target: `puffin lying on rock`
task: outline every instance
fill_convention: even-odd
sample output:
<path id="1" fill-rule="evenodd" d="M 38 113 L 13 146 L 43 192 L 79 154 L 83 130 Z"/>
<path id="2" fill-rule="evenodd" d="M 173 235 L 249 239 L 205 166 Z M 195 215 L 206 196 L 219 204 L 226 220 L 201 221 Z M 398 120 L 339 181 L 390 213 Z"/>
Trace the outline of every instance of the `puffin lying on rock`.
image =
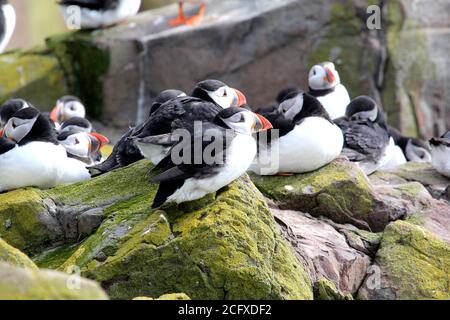
<path id="1" fill-rule="evenodd" d="M 159 207 L 166 202 L 178 204 L 199 199 L 210 193 L 216 192 L 238 178 L 245 173 L 253 161 L 257 151 L 256 141 L 251 134 L 272 128 L 270 122 L 263 117 L 245 109 L 232 107 L 224 109 L 217 114 L 212 121 L 202 121 L 201 126 L 202 131 L 195 128 L 193 122 L 175 121 L 174 127 L 178 129 L 185 129 L 190 133 L 188 141 L 182 141 L 174 145 L 171 150 L 150 173 L 150 182 L 160 182 L 158 190 L 153 203 L 153 208 Z M 181 155 L 188 161 L 174 162 L 172 152 L 178 152 L 180 145 L 183 152 L 190 153 Z M 221 141 L 213 151 L 210 147 L 212 141 Z M 199 158 L 198 149 L 202 153 Z M 211 137 L 216 138 L 211 141 Z"/>
<path id="2" fill-rule="evenodd" d="M 396 145 L 400 147 L 407 161 L 422 162 L 431 163 L 431 156 L 429 144 L 419 139 L 410 137 L 403 136 L 396 128 L 388 127 L 389 133 L 394 140 Z"/>
<path id="3" fill-rule="evenodd" d="M 441 174 L 449 178 L 450 178 L 450 131 L 448 131 L 439 138 L 433 138 L 429 141 L 430 143 L 431 150 L 432 166 Z"/>
<path id="4" fill-rule="evenodd" d="M 300 91 L 288 93 L 278 107 L 271 110 L 260 110 L 259 112 L 271 122 L 274 128 L 268 134 L 272 134 L 274 130 L 278 130 L 278 137 L 269 136 L 270 140 L 266 143 L 259 138 L 258 157 L 250 170 L 258 174 L 263 175 L 302 173 L 314 171 L 329 163 L 339 156 L 342 150 L 343 142 L 343 136 L 341 130 L 332 121 L 320 102 L 315 97 Z"/>
<path id="5" fill-rule="evenodd" d="M 125 20 L 137 14 L 141 5 L 141 0 L 61 0 L 59 3 L 61 12 L 65 21 L 69 21 L 75 13 L 69 9 L 72 6 L 77 6 L 80 10 L 81 17 L 80 18 L 80 28 L 85 29 L 93 29 L 112 26 Z"/>
<path id="6" fill-rule="evenodd" d="M 59 144 L 56 138 L 56 133 L 52 124 L 46 116 L 41 114 L 38 110 L 31 106 L 17 111 L 8 121 L 2 133 L 0 151 L 0 192 L 31 186 L 42 188 L 50 188 L 60 184 L 82 181 L 90 178 L 89 173 L 82 162 L 68 157 L 65 148 Z"/>
<path id="7" fill-rule="evenodd" d="M 342 154 L 346 156 L 351 161 L 358 163 L 362 170 L 368 175 L 374 172 L 383 166 L 392 156 L 389 152 L 390 139 L 383 113 L 379 106 L 372 98 L 365 96 L 361 96 L 354 99 L 346 108 L 346 116 L 335 120 L 335 122 L 342 130 L 344 137 L 344 146 Z"/>

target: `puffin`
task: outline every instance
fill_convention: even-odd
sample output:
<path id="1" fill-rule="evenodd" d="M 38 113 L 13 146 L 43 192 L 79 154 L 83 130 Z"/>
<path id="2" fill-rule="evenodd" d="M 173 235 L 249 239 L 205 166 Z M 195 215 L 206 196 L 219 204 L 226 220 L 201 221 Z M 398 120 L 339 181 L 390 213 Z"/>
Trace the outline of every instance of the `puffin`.
<path id="1" fill-rule="evenodd" d="M 7 2 L 9 0 L 0 0 L 0 54 L 4 51 L 10 40 L 13 34 L 15 28 L 16 22 L 16 14 L 13 6 Z"/>
<path id="2" fill-rule="evenodd" d="M 17 111 L 9 120 L 6 125 L 2 141 L 3 146 L 1 147 L 4 152 L 0 155 L 0 192 L 7 191 L 19 188 L 32 186 L 44 189 L 51 188 L 59 184 L 70 183 L 86 180 L 90 178 L 89 172 L 86 168 L 85 164 L 77 160 L 68 158 L 65 148 L 59 144 L 56 138 L 56 133 L 50 119 L 31 106 Z M 4 142 L 5 139 L 10 140 L 13 144 Z"/>
<path id="3" fill-rule="evenodd" d="M 206 7 L 206 3 L 205 5 L 204 1 L 198 0 L 184 0 L 182 1 L 178 1 L 178 15 L 176 18 L 169 20 L 169 25 L 173 26 L 177 26 L 185 24 L 186 25 L 194 25 L 202 21 L 203 18 L 205 13 Z M 188 17 L 184 14 L 184 2 L 188 2 L 196 4 L 200 4 L 200 6 L 199 10 L 195 15 Z"/>
<path id="4" fill-rule="evenodd" d="M 334 121 L 342 130 L 344 137 L 344 146 L 342 154 L 347 157 L 350 161 L 358 163 L 360 167 L 368 176 L 382 167 L 392 156 L 389 152 L 390 138 L 383 112 L 374 100 L 367 96 L 361 96 L 354 99 L 347 107 L 345 116 Z"/>
<path id="5" fill-rule="evenodd" d="M 86 118 L 86 109 L 82 102 L 77 97 L 68 95 L 69 96 L 64 96 L 58 99 L 55 106 L 50 113 L 49 117 L 55 124 L 56 129 L 59 130 L 62 122 L 63 122 L 74 117 Z"/>
<path id="6" fill-rule="evenodd" d="M 345 116 L 346 112 L 346 108 L 350 102 L 350 98 L 347 90 L 341 83 L 339 74 L 335 67 L 334 63 L 330 62 L 324 62 L 314 65 L 311 69 L 308 77 L 309 89 L 309 93 L 318 99 L 328 113 L 332 120 Z"/>
<path id="7" fill-rule="evenodd" d="M 11 117 L 12 115 L 21 109 L 29 107 L 30 105 L 28 102 L 22 99 L 10 99 L 0 106 L 0 128 L 4 127 L 7 122 Z"/>
<path id="8" fill-rule="evenodd" d="M 109 27 L 124 21 L 128 18 L 137 14 L 141 5 L 141 0 L 61 0 L 59 2 L 60 10 L 65 21 L 69 21 L 73 19 L 73 11 L 69 9 L 72 6 L 76 6 L 80 8 L 80 23 L 79 27 L 83 29 L 93 29 Z"/>
<path id="9" fill-rule="evenodd" d="M 100 175 L 119 168 L 124 167 L 143 159 L 145 159 L 134 142 L 130 137 L 140 133 L 143 128 L 145 123 L 144 123 L 132 128 L 131 128 L 125 133 L 114 147 L 108 158 L 103 162 L 90 167 L 89 169 L 93 177 Z M 165 103 L 174 99 L 188 96 L 185 92 L 174 89 L 169 89 L 161 92 L 155 99 L 150 109 L 149 117 Z"/>
<path id="10" fill-rule="evenodd" d="M 430 142 L 431 156 L 432 160 L 431 162 L 433 167 L 441 174 L 446 177 L 450 178 L 450 131 L 445 132 L 440 138 L 434 138 L 430 139 L 429 144 Z"/>
<path id="11" fill-rule="evenodd" d="M 93 128 L 91 122 L 88 120 L 84 118 L 78 117 L 74 117 L 67 120 L 62 123 L 59 129 L 59 133 L 70 132 L 82 132 L 89 133 L 93 132 Z"/>
<path id="12" fill-rule="evenodd" d="M 268 135 L 264 139 L 263 134 L 258 134 L 258 156 L 249 170 L 260 175 L 290 175 L 296 173 L 312 172 L 328 164 L 340 155 L 344 143 L 342 131 L 330 118 L 318 99 L 309 94 L 297 90 L 289 93 L 283 98 L 277 109 L 258 110 L 260 114 L 267 118 L 273 124 L 273 129 L 268 131 Z"/>
<path id="13" fill-rule="evenodd" d="M 166 203 L 178 204 L 199 199 L 210 193 L 214 193 L 240 177 L 245 173 L 253 161 L 257 151 L 256 141 L 251 134 L 272 128 L 270 122 L 262 116 L 242 108 L 231 107 L 220 111 L 212 121 L 202 121 L 200 131 L 194 124 L 181 121 L 174 121 L 177 128 L 186 130 L 189 134 L 187 139 L 181 141 L 174 145 L 166 156 L 149 174 L 149 181 L 153 183 L 159 183 L 159 188 L 153 202 L 152 208 L 157 208 Z"/>
<path id="14" fill-rule="evenodd" d="M 428 144 L 421 140 L 416 138 L 403 136 L 398 130 L 392 127 L 388 126 L 389 133 L 394 140 L 396 145 L 401 149 L 407 161 L 410 161 L 426 163 L 431 163 L 431 157 L 430 148 Z"/>
<path id="15" fill-rule="evenodd" d="M 66 149 L 68 157 L 78 160 L 84 163 L 89 166 L 92 166 L 102 161 L 101 149 L 110 142 L 106 137 L 100 134 L 95 132 L 71 131 L 66 130 L 58 135 L 57 139 L 60 144 Z"/>
<path id="16" fill-rule="evenodd" d="M 159 107 L 146 121 L 139 132 L 131 137 L 145 158 L 149 159 L 155 165 L 165 157 L 171 146 L 174 143 L 171 138 L 172 123 L 175 119 L 187 123 L 191 123 L 195 121 L 212 121 L 221 110 L 232 107 L 242 107 L 247 105 L 247 101 L 244 94 L 236 89 L 232 88 L 220 81 L 209 79 L 198 83 L 190 96 L 182 97 L 169 101 Z"/>

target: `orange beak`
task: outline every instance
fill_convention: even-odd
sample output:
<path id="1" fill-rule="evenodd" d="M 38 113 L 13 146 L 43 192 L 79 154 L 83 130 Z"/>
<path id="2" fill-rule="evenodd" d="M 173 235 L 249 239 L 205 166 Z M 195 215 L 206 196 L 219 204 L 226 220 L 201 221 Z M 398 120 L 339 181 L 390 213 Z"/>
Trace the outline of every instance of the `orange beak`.
<path id="1" fill-rule="evenodd" d="M 98 133 L 95 132 L 88 134 L 95 138 L 100 142 L 100 146 L 99 149 L 101 149 L 110 142 L 108 138 Z"/>
<path id="2" fill-rule="evenodd" d="M 259 131 L 263 131 L 268 130 L 273 128 L 273 127 L 269 120 L 268 120 L 263 116 L 259 114 L 255 113 L 255 117 L 256 116 L 258 120 L 256 122 L 255 126 L 255 130 Z"/>
<path id="3" fill-rule="evenodd" d="M 331 84 L 335 82 L 336 79 L 333 72 L 330 68 L 326 67 L 325 68 L 326 72 L 326 76 L 322 79 L 326 81 L 327 81 Z"/>
<path id="4" fill-rule="evenodd" d="M 58 116 L 60 109 L 60 105 L 59 107 L 58 105 L 54 107 L 51 112 L 49 117 L 50 117 L 51 120 L 56 123 L 58 122 Z"/>
<path id="5" fill-rule="evenodd" d="M 236 89 L 232 89 L 235 91 L 238 98 L 237 106 L 240 107 L 241 107 L 247 104 L 247 100 L 244 94 L 240 91 Z"/>
<path id="6" fill-rule="evenodd" d="M 5 128 L 1 128 L 3 129 L 0 129 L 0 137 L 3 137 L 5 132 Z"/>

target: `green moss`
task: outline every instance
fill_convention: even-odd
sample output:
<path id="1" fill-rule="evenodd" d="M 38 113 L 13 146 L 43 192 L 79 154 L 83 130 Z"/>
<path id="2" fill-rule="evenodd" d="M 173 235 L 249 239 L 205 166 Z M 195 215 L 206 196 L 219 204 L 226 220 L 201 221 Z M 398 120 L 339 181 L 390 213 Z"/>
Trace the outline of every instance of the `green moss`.
<path id="1" fill-rule="evenodd" d="M 397 299 L 450 299 L 450 284 L 449 280 L 450 260 L 450 245 L 438 239 L 426 230 L 422 228 L 403 221 L 398 221 L 391 224 L 387 227 L 382 239 L 381 245 L 376 258 L 376 263 L 381 266 L 388 277 L 392 288 L 395 289 Z"/>
<path id="2" fill-rule="evenodd" d="M 337 222 L 344 223 L 355 223 L 360 227 L 369 228 L 362 221 L 369 221 L 369 215 L 373 212 L 374 198 L 371 187 L 367 179 L 362 172 L 355 166 L 347 161 L 337 160 L 330 164 L 314 172 L 305 174 L 300 174 L 289 177 L 268 176 L 264 177 L 253 175 L 251 177 L 253 181 L 260 191 L 267 197 L 276 201 L 282 209 L 295 210 L 328 217 Z"/>
<path id="3" fill-rule="evenodd" d="M 55 248 L 44 251 L 37 255 L 32 257 L 33 260 L 39 268 L 52 269 L 57 269 L 65 262 L 66 262 L 69 257 L 73 255 L 78 248 L 79 244 L 72 244 L 68 245 L 65 245 Z"/>
<path id="4" fill-rule="evenodd" d="M 29 268 L 33 269 L 37 269 L 37 267 L 30 258 L 29 258 L 23 253 L 17 249 L 7 244 L 5 241 L 0 238 L 0 262 L 5 262 L 15 266 Z"/>
<path id="5" fill-rule="evenodd" d="M 80 31 L 57 36 L 47 39 L 47 45 L 55 54 L 58 58 L 66 76 L 70 90 L 84 101 L 90 117 L 98 118 L 102 115 L 103 101 L 103 89 L 102 78 L 107 72 L 109 68 L 110 62 L 109 52 L 104 48 L 94 42 L 92 38 L 101 33 L 97 32 Z"/>
<path id="6" fill-rule="evenodd" d="M 314 299 L 317 300 L 353 300 L 353 298 L 351 294 L 346 295 L 339 291 L 336 286 L 333 282 L 325 278 L 321 278 L 315 283 L 314 290 Z"/>
<path id="7" fill-rule="evenodd" d="M 218 195 L 215 201 L 202 208 L 179 215 L 176 209 L 166 213 L 160 211 L 150 212 L 147 219 L 131 228 L 118 250 L 103 262 L 85 260 L 83 269 L 85 275 L 102 283 L 112 297 L 130 299 L 137 296 L 159 296 L 167 292 L 184 292 L 195 299 L 310 299 L 312 295 L 310 280 L 295 258 L 292 249 L 282 237 L 264 201 L 247 178 L 236 182 Z"/>
<path id="8" fill-rule="evenodd" d="M 29 269 L 14 267 L 8 264 L 0 263 L 0 300 L 69 300 L 73 299 L 86 300 L 104 300 L 108 298 L 102 289 L 95 282 L 79 278 L 71 279 L 69 275 L 54 271 L 46 270 Z"/>
<path id="9" fill-rule="evenodd" d="M 56 226 L 51 226 L 45 222 L 53 219 L 47 212 L 44 206 L 41 191 L 34 189 L 23 189 L 14 191 L 8 193 L 0 194 L 0 236 L 13 246 L 29 254 L 38 252 L 47 246 L 51 246 L 63 240 L 63 236 L 60 229 L 59 231 Z"/>
<path id="10" fill-rule="evenodd" d="M 36 106 L 44 111 L 49 110 L 54 106 L 56 100 L 61 96 L 67 92 L 67 88 L 63 73 L 56 57 L 47 51 L 39 50 L 27 52 L 16 51 L 8 53 L 0 56 L 0 67 L 2 71 L 0 73 L 0 104 L 10 98 L 20 97 L 30 101 Z"/>

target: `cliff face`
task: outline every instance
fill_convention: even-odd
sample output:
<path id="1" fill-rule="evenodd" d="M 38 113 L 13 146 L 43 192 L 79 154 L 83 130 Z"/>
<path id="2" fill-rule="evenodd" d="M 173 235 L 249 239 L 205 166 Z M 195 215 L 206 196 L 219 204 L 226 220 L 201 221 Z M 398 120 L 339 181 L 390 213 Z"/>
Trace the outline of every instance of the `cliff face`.
<path id="1" fill-rule="evenodd" d="M 19 53 L 0 58 L 4 67 L 19 60 L 25 71 L 11 71 L 0 83 L 0 100 L 19 94 L 46 107 L 54 103 L 53 94 L 43 98 L 40 92 L 55 92 L 53 88 L 78 94 L 86 101 L 92 116 L 99 117 L 115 125 L 125 126 L 143 118 L 152 99 L 161 90 L 173 87 L 189 91 L 196 82 L 208 78 L 219 78 L 232 85 L 240 88 L 248 95 L 250 103 L 256 108 L 269 104 L 280 89 L 291 84 L 306 88 L 306 73 L 313 63 L 324 60 L 333 60 L 352 96 L 368 94 L 382 102 L 389 116 L 389 121 L 408 134 L 428 137 L 441 133 L 450 123 L 447 107 L 450 96 L 449 66 L 447 56 L 450 41 L 449 20 L 450 9 L 447 1 L 396 0 L 392 1 L 344 0 L 324 1 L 295 0 L 221 1 L 210 0 L 208 4 L 206 17 L 201 25 L 168 29 L 167 20 L 176 15 L 176 5 L 146 12 L 115 28 L 88 33 L 80 32 L 49 39 L 46 53 L 40 52 L 46 72 L 36 72 L 30 77 L 26 72 L 36 59 L 26 59 Z M 381 7 L 382 25 L 381 30 L 368 30 L 366 7 L 375 3 Z M 17 81 L 12 78 L 22 79 L 24 75 L 34 81 Z M 56 71 L 52 66 L 54 60 L 59 66 Z"/>

